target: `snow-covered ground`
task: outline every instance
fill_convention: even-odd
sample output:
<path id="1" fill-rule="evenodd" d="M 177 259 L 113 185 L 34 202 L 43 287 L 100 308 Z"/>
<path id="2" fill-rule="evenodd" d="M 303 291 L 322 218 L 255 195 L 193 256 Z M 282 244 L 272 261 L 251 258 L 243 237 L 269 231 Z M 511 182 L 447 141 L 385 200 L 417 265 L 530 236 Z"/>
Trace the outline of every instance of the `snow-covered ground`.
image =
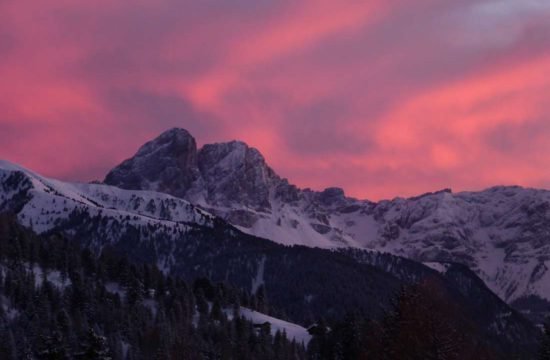
<path id="1" fill-rule="evenodd" d="M 448 264 L 435 262 L 424 262 L 423 264 L 428 267 L 442 274 L 444 274 L 447 272 L 448 268 Z"/>
<path id="2" fill-rule="evenodd" d="M 306 347 L 313 336 L 309 333 L 307 329 L 299 325 L 275 318 L 253 310 L 244 307 L 240 307 L 239 312 L 241 316 L 255 324 L 259 324 L 270 323 L 271 334 L 274 336 L 278 331 L 281 333 L 286 333 L 287 338 L 290 340 L 294 340 L 298 343 L 303 343 Z M 233 310 L 226 308 L 225 312 L 229 319 L 232 319 L 233 315 Z"/>
<path id="3" fill-rule="evenodd" d="M 19 314 L 19 311 L 13 307 L 9 300 L 5 297 L 1 295 L 0 296 L 0 306 L 5 314 L 7 319 L 11 321 L 12 320 L 16 318 Z"/>
<path id="4" fill-rule="evenodd" d="M 45 279 L 54 286 L 62 290 L 71 285 L 71 281 L 67 276 L 63 276 L 59 271 L 55 270 L 44 270 L 35 264 L 29 271 L 33 272 L 35 282 L 35 286 L 39 287 L 43 286 Z"/>
<path id="5" fill-rule="evenodd" d="M 32 226 L 33 230 L 39 233 L 52 229 L 59 221 L 67 219 L 71 212 L 76 209 L 88 212 L 92 216 L 99 214 L 116 219 L 124 219 L 130 223 L 138 225 L 157 224 L 169 226 L 173 226 L 177 224 L 192 223 L 207 225 L 211 224 L 213 216 L 205 211 L 198 208 L 186 201 L 166 194 L 149 191 L 129 191 L 106 185 L 99 184 L 69 183 L 43 177 L 31 171 L 5 161 L 0 161 L 0 190 L 2 202 L 7 201 L 16 194 L 14 189 L 8 188 L 5 182 L 13 174 L 17 172 L 22 173 L 31 185 L 29 192 L 31 198 L 19 213 L 18 217 L 21 223 L 28 226 Z"/>

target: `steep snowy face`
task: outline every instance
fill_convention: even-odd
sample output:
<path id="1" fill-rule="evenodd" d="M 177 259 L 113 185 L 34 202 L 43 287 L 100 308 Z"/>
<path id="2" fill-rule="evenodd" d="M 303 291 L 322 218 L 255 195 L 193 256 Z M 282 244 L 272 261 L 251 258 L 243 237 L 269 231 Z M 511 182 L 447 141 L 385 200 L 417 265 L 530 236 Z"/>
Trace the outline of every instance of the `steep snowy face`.
<path id="1" fill-rule="evenodd" d="M 365 247 L 404 256 L 421 262 L 441 262 L 450 261 L 459 262 L 470 267 L 487 283 L 489 287 L 503 299 L 509 302 L 528 295 L 536 295 L 550 300 L 550 273 L 548 269 L 550 262 L 550 192 L 543 190 L 525 189 L 518 187 L 496 187 L 482 192 L 453 194 L 446 191 L 409 199 L 398 199 L 377 203 L 366 213 L 364 219 L 372 217 L 377 229 L 373 238 L 360 242 Z"/>
<path id="2" fill-rule="evenodd" d="M 141 242 L 149 242 L 152 247 L 164 246 L 168 250 L 188 232 L 198 227 L 214 227 L 215 218 L 203 210 L 197 208 L 186 201 L 166 194 L 149 191 L 140 191 L 124 190 L 116 187 L 99 184 L 91 184 L 69 183 L 43 177 L 31 171 L 0 160 L 0 211 L 9 211 L 16 214 L 19 222 L 23 225 L 31 228 L 38 233 L 44 233 L 52 230 L 66 232 L 69 236 L 79 231 L 80 236 L 87 239 L 87 245 L 97 249 L 109 244 L 115 244 L 123 241 L 136 243 L 127 243 L 128 248 L 134 248 Z M 162 269 L 168 269 L 174 264 L 170 252 L 157 253 L 163 255 L 158 264 Z M 156 241 L 159 237 L 164 242 Z"/>

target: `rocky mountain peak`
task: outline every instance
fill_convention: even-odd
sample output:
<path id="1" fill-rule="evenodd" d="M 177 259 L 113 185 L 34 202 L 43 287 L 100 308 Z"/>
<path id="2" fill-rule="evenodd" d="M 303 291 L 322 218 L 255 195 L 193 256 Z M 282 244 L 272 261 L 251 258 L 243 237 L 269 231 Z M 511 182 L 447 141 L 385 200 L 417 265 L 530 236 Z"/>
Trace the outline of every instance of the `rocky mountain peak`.
<path id="1" fill-rule="evenodd" d="M 199 154 L 201 165 L 207 166 L 212 165 L 223 167 L 229 170 L 233 169 L 237 170 L 245 166 L 254 166 L 265 167 L 267 166 L 265 160 L 261 154 L 257 149 L 249 147 L 246 143 L 239 141 L 231 141 L 231 142 L 208 144 L 205 145 L 200 149 Z"/>
<path id="2" fill-rule="evenodd" d="M 196 142 L 189 132 L 183 129 L 175 128 L 167 131 L 142 146 L 133 157 L 123 162 L 107 175 L 104 182 L 108 184 L 131 190 L 144 189 L 163 191 L 179 197 L 185 197 L 195 186 L 200 179 L 200 175 L 197 165 L 197 149 Z"/>
<path id="3" fill-rule="evenodd" d="M 146 156 L 153 153 L 161 152 L 165 155 L 172 155 L 176 157 L 180 156 L 184 154 L 193 153 L 196 155 L 197 149 L 196 142 L 192 135 L 187 130 L 179 128 L 173 128 L 164 132 L 154 139 L 148 142 L 141 147 L 136 154 L 136 156 Z"/>
<path id="4" fill-rule="evenodd" d="M 345 194 L 343 189 L 338 187 L 329 187 L 322 191 L 323 192 L 318 193 L 318 197 L 319 201 L 325 205 L 331 205 L 335 203 L 341 202 L 346 199 L 345 198 Z"/>
<path id="5" fill-rule="evenodd" d="M 230 142 L 205 145 L 199 152 L 199 169 L 208 186 L 208 198 L 214 205 L 234 205 L 235 203 L 258 210 L 264 210 L 270 207 L 269 200 L 271 189 L 281 180 L 267 164 L 259 151 L 240 141 L 232 141 Z"/>
<path id="6" fill-rule="evenodd" d="M 240 141 L 210 144 L 205 145 L 198 151 L 195 140 L 188 131 L 176 127 L 163 133 L 153 140 L 148 142 L 140 148 L 134 157 L 125 161 L 110 172 L 105 179 L 105 183 L 128 189 L 140 189 L 161 191 L 211 207 L 230 206 L 236 203 L 243 207 L 258 210 L 270 209 L 269 197 L 281 180 L 268 165 L 259 151 Z"/>

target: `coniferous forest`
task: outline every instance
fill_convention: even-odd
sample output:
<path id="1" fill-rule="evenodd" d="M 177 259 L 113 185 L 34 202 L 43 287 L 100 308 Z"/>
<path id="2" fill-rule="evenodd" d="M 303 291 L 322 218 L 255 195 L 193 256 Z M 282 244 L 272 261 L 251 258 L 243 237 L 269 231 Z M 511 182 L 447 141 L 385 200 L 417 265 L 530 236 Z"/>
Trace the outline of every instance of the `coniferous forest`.
<path id="1" fill-rule="evenodd" d="M 269 295 L 261 291 L 251 294 L 228 284 L 214 283 L 206 278 L 198 278 L 190 283 L 164 274 L 152 265 L 134 263 L 107 248 L 97 255 L 58 235 L 39 236 L 20 226 L 9 216 L 2 216 L 0 225 L 0 359 L 393 359 L 489 359 L 550 358 L 550 327 L 546 327 L 545 335 L 540 340 L 539 354 L 504 354 L 481 340 L 476 341 L 476 329 L 472 321 L 460 316 L 436 285 L 425 282 L 409 286 L 396 293 L 391 305 L 381 317 L 374 320 L 359 312 L 351 312 L 342 319 L 320 319 L 309 327 L 312 338 L 308 345 L 288 339 L 285 333 L 271 331 L 269 323 L 254 323 L 239 315 L 242 306 L 268 313 L 280 313 L 269 306 Z"/>
<path id="2" fill-rule="evenodd" d="M 304 345 L 289 341 L 282 333 L 271 334 L 268 324 L 256 325 L 238 316 L 238 305 L 257 306 L 259 299 L 222 284 L 212 284 L 206 279 L 198 279 L 192 284 L 166 276 L 153 266 L 132 264 L 125 259 L 105 251 L 96 259 L 89 250 L 82 250 L 60 237 L 40 238 L 3 217 L 0 226 L 0 293 L 2 306 L 0 310 L 0 359 L 302 359 L 307 357 Z"/>

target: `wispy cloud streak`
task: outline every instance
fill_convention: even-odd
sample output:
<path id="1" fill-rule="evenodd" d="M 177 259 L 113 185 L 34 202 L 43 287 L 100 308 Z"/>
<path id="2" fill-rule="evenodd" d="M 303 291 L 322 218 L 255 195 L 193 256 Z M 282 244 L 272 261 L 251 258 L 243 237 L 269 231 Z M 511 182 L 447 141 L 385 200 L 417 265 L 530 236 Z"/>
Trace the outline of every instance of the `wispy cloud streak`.
<path id="1" fill-rule="evenodd" d="M 239 138 L 260 149 L 279 173 L 302 186 L 317 188 L 333 185 L 343 186 L 353 196 L 375 199 L 411 195 L 440 188 L 477 189 L 501 183 L 550 187 L 550 105 L 550 6 L 545 0 L 389 1 L 217 1 L 138 0 L 130 1 L 6 0 L 0 6 L 0 155 L 52 176 L 80 180 L 100 179 L 108 169 L 131 154 L 140 144 L 169 127 L 182 126 L 193 132 L 201 143 Z"/>

